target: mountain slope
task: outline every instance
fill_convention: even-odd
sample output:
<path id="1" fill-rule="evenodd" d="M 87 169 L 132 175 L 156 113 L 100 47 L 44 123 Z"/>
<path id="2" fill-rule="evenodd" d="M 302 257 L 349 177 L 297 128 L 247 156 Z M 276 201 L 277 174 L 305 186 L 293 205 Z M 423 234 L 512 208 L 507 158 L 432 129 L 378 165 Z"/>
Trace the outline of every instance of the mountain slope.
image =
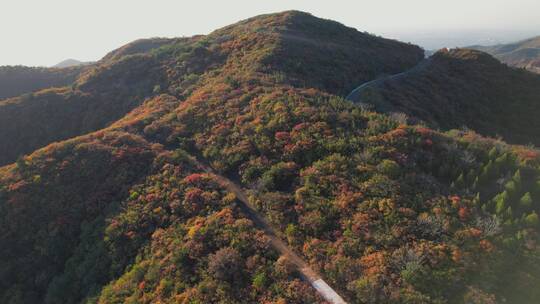
<path id="1" fill-rule="evenodd" d="M 0 155 L 0 165 L 8 164 L 15 161 L 19 156 L 31 152 L 52 142 L 80 135 L 100 129 L 120 118 L 142 102 L 144 98 L 152 94 L 154 86 L 159 85 L 164 77 L 160 75 L 159 67 L 155 66 L 152 58 L 142 56 L 125 58 L 110 65 L 101 65 L 87 71 L 80 76 L 78 82 L 71 87 L 44 90 L 35 93 L 9 99 L 0 102 Z"/>
<path id="2" fill-rule="evenodd" d="M 271 70 L 283 71 L 295 85 L 314 87 L 339 95 L 343 95 L 349 92 L 356 84 L 371 80 L 382 74 L 391 74 L 403 71 L 411 67 L 411 63 L 416 63 L 423 59 L 423 50 L 416 46 L 374 36 L 359 32 L 355 29 L 345 27 L 337 22 L 326 20 L 322 22 L 309 16 L 299 15 L 289 21 L 284 21 L 284 30 L 280 32 L 280 42 L 273 55 L 269 57 L 267 61 Z"/>
<path id="3" fill-rule="evenodd" d="M 490 46 L 472 46 L 471 48 L 486 52 L 492 55 L 508 65 L 526 69 L 536 73 L 540 73 L 540 36 L 539 36 L 514 43 Z"/>
<path id="4" fill-rule="evenodd" d="M 47 146 L 0 169 L 0 242 L 8 245 L 0 248 L 0 302 L 44 303 L 155 303 L 323 303 L 286 255 L 280 257 L 263 230 L 242 211 L 236 194 L 247 193 L 247 199 L 288 245 L 350 303 L 487 303 L 491 302 L 536 303 L 539 298 L 538 228 L 540 164 L 539 151 L 482 138 L 474 133 L 440 133 L 421 126 L 407 125 L 388 115 L 370 112 L 339 97 L 353 83 L 383 73 L 397 73 L 415 65 L 423 55 L 419 48 L 390 41 L 350 44 L 350 35 L 358 35 L 353 40 L 371 41 L 366 35 L 329 21 L 294 11 L 256 17 L 203 36 L 167 44 L 140 56 L 151 56 L 166 77 L 159 89 L 121 118 L 99 131 Z M 80 90 L 113 91 L 124 85 L 121 77 L 106 77 L 96 70 L 97 81 L 79 80 Z M 192 162 L 195 157 L 242 189 L 234 192 Z M 333 63 L 344 74 L 335 83 L 329 74 Z M 312 45 L 309 58 L 302 58 L 298 46 Z M 394 62 L 395 66 L 376 66 L 369 62 Z M 332 35 L 313 36 L 312 29 Z M 335 49 L 340 56 L 328 57 L 328 52 Z M 380 53 L 379 44 L 389 47 Z M 143 83 L 153 83 L 153 75 Z"/>
<path id="5" fill-rule="evenodd" d="M 448 51 L 439 51 L 431 57 L 427 64 L 401 77 L 381 80 L 373 85 L 363 89 L 361 94 L 352 98 L 356 101 L 373 104 L 379 110 L 393 112 L 402 112 L 422 120 L 433 126 L 445 129 L 460 128 L 465 126 L 485 135 L 492 136 L 500 135 L 509 142 L 525 144 L 532 143 L 540 145 L 540 122 L 537 118 L 540 114 L 540 76 L 528 72 L 507 67 L 485 53 L 466 49 L 455 49 Z"/>
<path id="6" fill-rule="evenodd" d="M 306 16 L 299 16 L 288 25 L 286 20 L 275 20 L 271 22 L 281 22 L 286 30 L 282 32 L 273 32 L 277 27 L 258 18 L 256 22 L 248 20 L 233 27 L 221 29 L 206 37 L 199 36 L 191 38 L 171 39 L 150 39 L 138 40 L 108 54 L 95 66 L 80 75 L 75 86 L 63 90 L 43 92 L 16 98 L 0 103 L 0 143 L 4 143 L 0 152 L 0 165 L 15 161 L 17 157 L 52 142 L 87 133 L 104 127 L 128 112 L 148 97 L 164 91 L 181 98 L 188 94 L 201 75 L 225 65 L 224 69 L 241 69 L 227 66 L 226 57 L 238 56 L 237 46 L 230 44 L 236 41 L 240 43 L 250 35 L 264 45 L 248 46 L 244 48 L 256 58 L 245 57 L 244 68 L 253 67 L 262 71 L 267 69 L 277 76 L 281 73 L 294 74 L 294 82 L 302 81 L 302 85 L 322 87 L 334 92 L 345 92 L 355 83 L 371 79 L 381 73 L 390 73 L 400 71 L 414 65 L 422 56 L 422 52 L 418 47 L 371 36 L 329 21 L 325 21 L 326 35 L 316 39 L 314 32 L 318 21 Z M 329 53 L 338 54 L 339 62 L 327 59 Z M 301 53 L 308 47 L 311 53 L 307 58 Z M 289 64 L 281 57 L 294 62 Z M 339 71 L 341 79 L 335 78 Z M 321 68 L 308 68 L 315 65 Z"/>

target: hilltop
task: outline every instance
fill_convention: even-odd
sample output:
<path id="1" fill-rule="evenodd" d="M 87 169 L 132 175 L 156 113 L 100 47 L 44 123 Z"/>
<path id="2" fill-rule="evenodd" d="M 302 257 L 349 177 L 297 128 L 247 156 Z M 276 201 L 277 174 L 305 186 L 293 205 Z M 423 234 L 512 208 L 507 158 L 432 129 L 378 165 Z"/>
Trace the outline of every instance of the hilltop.
<path id="1" fill-rule="evenodd" d="M 53 68 L 67 68 L 71 67 L 82 66 L 92 64 L 92 62 L 85 62 L 70 58 L 62 61 L 57 64 L 54 65 Z"/>
<path id="2" fill-rule="evenodd" d="M 59 89 L 50 89 L 0 102 L 0 122 L 11 119 L 0 131 L 1 147 L 16 139 L 0 172 L 0 303 L 324 303 L 298 265 L 307 265 L 349 303 L 537 303 L 540 280 L 539 247 L 540 154 L 537 150 L 483 137 L 471 131 L 442 132 L 406 122 L 394 115 L 375 112 L 342 99 L 354 87 L 383 75 L 402 73 L 418 65 L 424 57 L 420 47 L 378 37 L 303 12 L 289 11 L 254 17 L 202 36 L 165 40 L 142 40 L 118 49 L 79 75 L 72 85 Z M 298 256 L 279 255 L 290 250 Z"/>
<path id="3" fill-rule="evenodd" d="M 513 43 L 507 44 L 502 44 L 491 46 L 471 46 L 471 48 L 486 52 L 494 56 L 503 62 L 511 66 L 526 69 L 536 73 L 540 73 L 540 36 Z"/>
<path id="4" fill-rule="evenodd" d="M 529 72 L 508 67 L 486 53 L 468 49 L 453 49 L 448 51 L 442 50 L 436 53 L 425 62 L 422 67 L 395 79 L 383 80 L 364 90 L 361 96 L 355 96 L 356 101 L 373 104 L 377 110 L 389 112 L 403 112 L 414 118 L 421 120 L 434 127 L 447 130 L 467 127 L 489 137 L 502 136 L 507 142 L 523 144 L 540 144 L 540 122 L 537 118 L 540 114 L 540 76 Z"/>
<path id="5" fill-rule="evenodd" d="M 28 153 L 49 143 L 94 131 L 109 125 L 142 103 L 145 98 L 165 93 L 183 99 L 189 95 L 196 84 L 212 71 L 221 72 L 229 77 L 241 77 L 244 70 L 263 72 L 285 79 L 294 85 L 323 88 L 331 92 L 344 93 L 350 90 L 355 84 L 372 79 L 381 73 L 392 73 L 404 70 L 416 64 L 422 57 L 422 51 L 418 47 L 361 33 L 332 21 L 325 21 L 301 15 L 289 20 L 283 16 L 279 18 L 259 17 L 217 31 L 206 37 L 202 36 L 174 39 L 155 38 L 138 40 L 108 54 L 96 64 L 86 68 L 71 86 L 53 90 L 46 90 L 0 102 L 0 142 L 4 144 L 0 149 L 0 165 L 14 162 L 18 156 Z M 235 60 L 241 52 L 247 53 L 236 64 Z M 335 60 L 329 60 L 328 54 L 334 54 Z M 254 39 L 250 43 L 245 39 Z"/>

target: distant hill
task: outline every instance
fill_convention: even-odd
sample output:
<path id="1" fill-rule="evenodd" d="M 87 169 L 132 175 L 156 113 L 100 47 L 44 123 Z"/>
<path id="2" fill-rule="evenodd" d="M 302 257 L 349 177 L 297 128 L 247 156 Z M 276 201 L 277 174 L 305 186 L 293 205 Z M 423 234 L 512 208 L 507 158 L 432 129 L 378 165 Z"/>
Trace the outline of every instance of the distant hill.
<path id="1" fill-rule="evenodd" d="M 540 36 L 513 43 L 509 44 L 502 44 L 491 46 L 471 46 L 471 48 L 483 51 L 491 54 L 503 62 L 511 66 L 528 69 L 529 70 L 536 73 L 540 73 Z"/>
<path id="2" fill-rule="evenodd" d="M 79 66 L 66 68 L 50 68 L 36 67 L 14 66 L 0 66 L 0 100 L 3 99 L 37 91 L 43 89 L 53 87 L 61 87 L 69 85 L 73 83 L 84 68 L 83 66 Z"/>
<path id="3" fill-rule="evenodd" d="M 70 67 L 87 65 L 93 63 L 91 62 L 84 62 L 73 59 L 67 59 L 53 66 L 55 68 L 65 68 Z"/>
<path id="4" fill-rule="evenodd" d="M 493 136 L 499 135 L 509 142 L 525 144 L 530 143 L 540 145 L 540 95 L 540 76 L 527 71 L 510 68 L 483 52 L 467 49 L 453 49 L 449 51 L 442 50 L 434 54 L 423 67 L 400 77 L 384 79 L 362 90 L 362 94 L 355 97 L 355 101 L 373 104 L 376 109 L 387 112 L 402 112 L 425 121 L 432 126 L 448 130 L 453 128 L 468 127 L 484 135 Z"/>

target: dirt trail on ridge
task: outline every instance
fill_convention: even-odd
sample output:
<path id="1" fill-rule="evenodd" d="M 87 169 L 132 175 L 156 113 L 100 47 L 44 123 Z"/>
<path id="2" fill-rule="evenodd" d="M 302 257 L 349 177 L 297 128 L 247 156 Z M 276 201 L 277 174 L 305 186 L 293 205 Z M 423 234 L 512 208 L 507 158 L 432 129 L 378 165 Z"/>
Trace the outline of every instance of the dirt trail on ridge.
<path id="1" fill-rule="evenodd" d="M 282 255 L 286 257 L 294 264 L 304 280 L 310 283 L 325 300 L 333 304 L 343 304 L 347 303 L 322 279 L 322 277 L 318 274 L 298 255 L 282 240 L 278 236 L 276 232 L 266 220 L 250 203 L 248 197 L 243 189 L 233 181 L 217 173 L 210 167 L 193 158 L 192 160 L 201 170 L 214 176 L 220 185 L 229 191 L 235 194 L 236 198 L 240 202 L 239 206 L 249 219 L 253 221 L 260 229 L 262 229 L 270 240 L 272 246 Z"/>

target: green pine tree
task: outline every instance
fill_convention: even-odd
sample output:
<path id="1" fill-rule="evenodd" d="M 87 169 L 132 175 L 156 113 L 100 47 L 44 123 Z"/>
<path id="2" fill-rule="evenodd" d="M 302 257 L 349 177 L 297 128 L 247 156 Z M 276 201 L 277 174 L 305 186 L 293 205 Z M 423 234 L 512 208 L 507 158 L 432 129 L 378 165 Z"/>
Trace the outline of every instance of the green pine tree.
<path id="1" fill-rule="evenodd" d="M 513 214 L 512 207 L 510 206 L 506 209 L 505 214 L 505 218 L 510 219 L 514 218 L 513 217 Z"/>
<path id="2" fill-rule="evenodd" d="M 463 175 L 463 173 L 461 173 L 458 177 L 454 183 L 454 186 L 459 189 L 463 188 L 465 185 L 465 179 Z"/>
<path id="3" fill-rule="evenodd" d="M 466 182 L 469 184 L 473 184 L 477 177 L 475 170 L 474 169 L 470 169 L 466 176 Z"/>
<path id="4" fill-rule="evenodd" d="M 504 187 L 506 192 L 508 192 L 508 193 L 510 196 L 511 197 L 515 196 L 518 192 L 518 188 L 516 182 L 513 180 L 511 180 L 507 182 Z"/>
<path id="5" fill-rule="evenodd" d="M 533 228 L 539 227 L 538 226 L 540 221 L 538 216 L 536 212 L 533 211 L 533 212 L 525 217 L 525 224 L 530 227 Z"/>
<path id="6" fill-rule="evenodd" d="M 508 153 L 505 153 L 500 156 L 496 158 L 495 163 L 501 170 L 505 170 L 507 169 L 508 159 Z"/>
<path id="7" fill-rule="evenodd" d="M 498 155 L 498 151 L 497 151 L 496 147 L 494 147 L 489 151 L 488 156 L 490 160 L 494 160 L 496 159 Z"/>
<path id="8" fill-rule="evenodd" d="M 472 189 L 474 190 L 478 190 L 479 182 L 479 177 L 476 177 L 472 185 Z"/>
<path id="9" fill-rule="evenodd" d="M 528 192 L 521 197 L 521 198 L 519 202 L 520 208 L 521 208 L 525 211 L 527 211 L 531 210 L 532 206 L 532 198 L 530 193 Z"/>
<path id="10" fill-rule="evenodd" d="M 482 204 L 481 209 L 483 212 L 488 212 L 488 204 Z"/>
<path id="11" fill-rule="evenodd" d="M 508 205 L 509 197 L 508 193 L 505 191 L 501 193 L 494 197 L 495 207 L 495 212 L 498 214 L 502 214 L 506 209 Z"/>
<path id="12" fill-rule="evenodd" d="M 521 185 L 521 173 L 519 169 L 515 172 L 515 173 L 513 177 L 513 179 L 516 183 L 517 185 Z"/>
<path id="13" fill-rule="evenodd" d="M 481 193 L 477 192 L 475 198 L 473 200 L 473 204 L 477 206 L 479 205 L 481 201 L 480 200 L 480 194 Z"/>
<path id="14" fill-rule="evenodd" d="M 489 182 L 493 179 L 497 177 L 498 173 L 497 169 L 493 163 L 494 162 L 490 160 L 486 166 L 485 165 L 480 176 L 480 183 L 485 185 L 485 184 Z"/>

